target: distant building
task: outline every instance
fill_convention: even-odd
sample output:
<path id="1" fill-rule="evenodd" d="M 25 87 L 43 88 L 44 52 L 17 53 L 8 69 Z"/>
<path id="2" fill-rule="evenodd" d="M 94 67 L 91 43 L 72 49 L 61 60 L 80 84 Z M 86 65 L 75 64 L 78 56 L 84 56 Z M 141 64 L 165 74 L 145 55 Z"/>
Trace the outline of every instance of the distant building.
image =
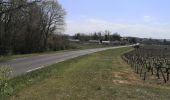
<path id="1" fill-rule="evenodd" d="M 89 40 L 89 43 L 95 43 L 100 44 L 100 41 L 98 40 Z"/>
<path id="2" fill-rule="evenodd" d="M 102 41 L 102 44 L 111 44 L 111 41 Z"/>
<path id="3" fill-rule="evenodd" d="M 78 39 L 69 39 L 70 42 L 80 42 L 80 40 Z"/>
<path id="4" fill-rule="evenodd" d="M 120 40 L 122 45 L 128 44 L 129 42 L 128 38 L 124 37 L 123 36 Z"/>
<path id="5" fill-rule="evenodd" d="M 113 45 L 121 45 L 121 42 L 119 41 L 111 41 L 110 44 Z"/>

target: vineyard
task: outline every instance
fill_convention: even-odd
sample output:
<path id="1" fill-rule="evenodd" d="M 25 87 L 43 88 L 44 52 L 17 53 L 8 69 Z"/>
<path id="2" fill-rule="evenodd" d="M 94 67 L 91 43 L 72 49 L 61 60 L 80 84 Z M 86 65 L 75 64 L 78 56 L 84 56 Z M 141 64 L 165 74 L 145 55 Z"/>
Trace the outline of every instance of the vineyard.
<path id="1" fill-rule="evenodd" d="M 170 71 L 170 47 L 166 46 L 143 46 L 139 48 L 135 48 L 133 51 L 127 52 L 129 53 L 124 54 L 123 58 L 127 63 L 131 65 L 131 66 L 135 71 L 136 73 L 140 75 L 140 77 L 144 80 L 151 80 L 153 79 L 160 82 L 160 81 L 165 83 L 169 82 L 170 78 L 169 79 Z"/>

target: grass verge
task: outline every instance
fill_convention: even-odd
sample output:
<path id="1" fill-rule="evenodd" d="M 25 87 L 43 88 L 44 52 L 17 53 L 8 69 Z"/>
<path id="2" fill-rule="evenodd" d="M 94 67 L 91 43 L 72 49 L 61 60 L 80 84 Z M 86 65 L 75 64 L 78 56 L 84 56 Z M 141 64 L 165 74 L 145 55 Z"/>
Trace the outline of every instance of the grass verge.
<path id="1" fill-rule="evenodd" d="M 140 79 L 133 71 L 130 66 L 125 63 L 121 58 L 121 55 L 129 50 L 131 48 L 120 48 L 122 49 L 109 50 L 96 53 L 80 57 L 59 63 L 27 74 L 10 80 L 9 83 L 12 88 L 13 86 L 13 94 L 7 99 L 14 100 L 115 100 L 113 99 L 122 100 L 137 100 L 135 99 L 143 100 L 147 99 L 152 100 L 169 100 L 170 96 L 170 91 L 169 87 L 156 85 L 152 85 L 148 84 Z"/>
<path id="2" fill-rule="evenodd" d="M 79 50 L 86 49 L 100 48 L 104 47 L 108 47 L 108 45 L 93 44 L 89 44 L 77 43 L 71 43 L 71 47 L 72 46 L 70 49 L 55 51 L 50 51 L 38 53 L 24 54 L 13 54 L 15 55 L 11 54 L 7 55 L 4 56 L 0 55 L 0 61 L 5 61 L 19 58 L 30 57 L 41 55 L 46 54 L 57 53 L 69 51 Z"/>
<path id="3" fill-rule="evenodd" d="M 77 49 L 70 49 L 68 50 L 53 51 L 50 51 L 38 53 L 24 54 L 15 54 L 13 55 L 11 54 L 3 56 L 0 56 L 0 61 L 5 61 L 19 58 L 31 57 L 40 55 L 47 54 L 57 53 L 69 51 L 75 50 L 79 50 Z"/>

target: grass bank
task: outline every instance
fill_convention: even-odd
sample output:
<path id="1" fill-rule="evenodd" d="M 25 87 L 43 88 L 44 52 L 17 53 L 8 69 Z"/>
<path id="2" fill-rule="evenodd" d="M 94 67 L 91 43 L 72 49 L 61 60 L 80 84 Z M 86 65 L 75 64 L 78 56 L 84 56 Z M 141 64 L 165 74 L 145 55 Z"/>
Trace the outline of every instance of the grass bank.
<path id="1" fill-rule="evenodd" d="M 108 45 L 93 44 L 78 43 L 72 43 L 70 44 L 71 46 L 69 49 L 56 51 L 49 51 L 37 53 L 25 54 L 9 54 L 4 56 L 0 55 L 0 61 L 4 61 L 14 59 L 27 57 L 31 57 L 45 54 L 56 53 L 70 51 L 78 50 L 87 49 L 97 48 L 108 47 Z"/>
<path id="2" fill-rule="evenodd" d="M 131 48 L 120 48 L 122 49 L 109 50 L 96 53 L 80 57 L 59 63 L 48 67 L 16 78 L 11 80 L 9 84 L 14 88 L 13 93 L 9 99 L 12 100 L 115 100 L 113 99 L 120 100 L 137 100 L 135 99 L 143 100 L 147 99 L 152 100 L 169 100 L 170 96 L 170 91 L 169 87 L 149 84 L 141 80 L 138 75 L 135 74 L 129 65 L 128 65 L 121 59 L 121 55 L 129 50 Z"/>
<path id="3" fill-rule="evenodd" d="M 5 61 L 19 58 L 31 57 L 41 55 L 48 54 L 57 53 L 69 51 L 77 50 L 79 49 L 70 49 L 66 50 L 54 51 L 49 51 L 37 53 L 25 54 L 9 54 L 4 56 L 0 56 L 0 61 Z"/>

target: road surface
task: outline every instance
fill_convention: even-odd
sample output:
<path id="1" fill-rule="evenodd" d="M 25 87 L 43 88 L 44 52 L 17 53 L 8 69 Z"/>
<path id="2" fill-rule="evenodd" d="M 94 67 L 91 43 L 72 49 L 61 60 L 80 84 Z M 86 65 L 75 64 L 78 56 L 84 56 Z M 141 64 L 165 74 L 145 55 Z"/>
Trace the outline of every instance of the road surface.
<path id="1" fill-rule="evenodd" d="M 114 49 L 118 48 L 129 47 L 127 46 L 120 46 L 116 47 L 109 47 L 105 48 L 89 49 L 73 51 L 64 52 L 51 54 L 47 54 L 36 56 L 24 58 L 20 58 L 16 59 L 3 62 L 0 62 L 0 65 L 10 65 L 8 66 L 12 67 L 12 77 L 13 77 L 23 74 L 36 70 L 40 69 L 47 66 L 60 62 L 70 59 L 84 55 L 85 55 L 101 51 L 110 49 Z"/>

